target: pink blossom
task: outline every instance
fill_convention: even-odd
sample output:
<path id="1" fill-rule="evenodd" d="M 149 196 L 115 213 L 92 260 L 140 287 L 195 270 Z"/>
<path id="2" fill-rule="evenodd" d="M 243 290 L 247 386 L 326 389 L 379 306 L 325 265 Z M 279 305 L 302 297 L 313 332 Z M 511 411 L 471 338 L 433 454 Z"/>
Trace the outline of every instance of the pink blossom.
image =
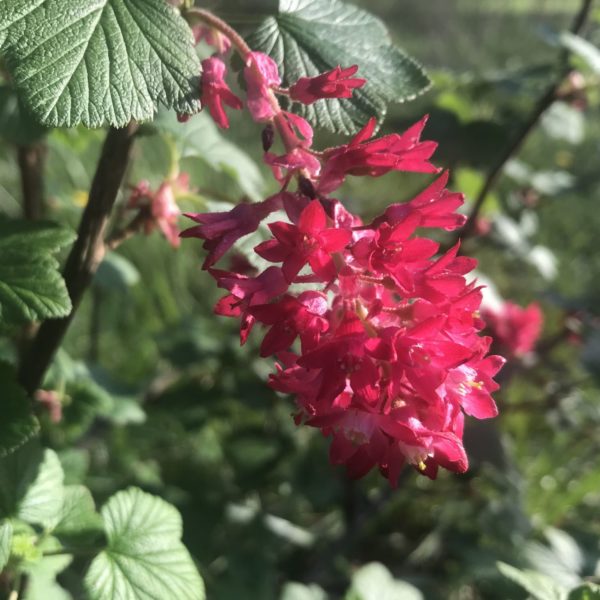
<path id="1" fill-rule="evenodd" d="M 202 90 L 201 101 L 203 106 L 207 106 L 212 117 L 217 124 L 222 128 L 229 128 L 229 122 L 223 106 L 225 104 L 230 107 L 238 110 L 242 108 L 242 103 L 240 99 L 232 93 L 224 80 L 226 69 L 225 63 L 219 57 L 212 57 L 202 61 Z"/>
<path id="2" fill-rule="evenodd" d="M 532 303 L 524 309 L 511 301 L 503 303 L 501 307 L 497 310 L 483 309 L 482 315 L 494 337 L 504 350 L 516 356 L 522 356 L 533 350 L 540 335 L 543 321 L 542 311 L 537 303 Z"/>
<path id="3" fill-rule="evenodd" d="M 203 246 L 209 253 L 202 267 L 207 269 L 216 263 L 235 242 L 240 238 L 255 231 L 262 220 L 280 206 L 281 200 L 281 195 L 275 195 L 262 202 L 253 204 L 247 203 L 242 203 L 234 207 L 231 211 L 207 213 L 185 213 L 187 217 L 201 224 L 181 232 L 181 237 L 198 237 L 205 240 Z"/>
<path id="4" fill-rule="evenodd" d="M 309 263 L 315 274 L 325 281 L 329 281 L 335 277 L 336 269 L 330 254 L 343 249 L 351 238 L 351 233 L 346 230 L 327 227 L 327 218 L 323 208 L 317 199 L 306 206 L 300 215 L 298 226 L 282 222 L 273 223 L 269 225 L 275 239 L 263 243 L 255 248 L 256 253 L 267 260 L 274 262 L 283 262 L 282 269 L 287 281 L 291 283 L 305 264 Z"/>
<path id="5" fill-rule="evenodd" d="M 270 120 L 280 111 L 276 100 L 273 95 L 272 87 L 280 85 L 281 81 L 276 63 L 268 56 L 261 52 L 250 52 L 246 58 L 246 65 L 244 69 L 244 76 L 247 87 L 247 105 L 252 117 L 255 121 L 262 122 Z"/>
<path id="6" fill-rule="evenodd" d="M 38 389 L 35 393 L 34 398 L 38 402 L 46 409 L 52 423 L 59 423 L 62 419 L 62 405 L 60 396 L 58 392 L 51 390 Z"/>
<path id="7" fill-rule="evenodd" d="M 426 118 L 402 133 L 373 139 L 374 119 L 347 144 L 315 153 L 311 126 L 301 117 L 281 110 L 272 91 L 280 82 L 276 64 L 263 53 L 249 53 L 245 69 L 250 113 L 256 121 L 269 121 L 264 156 L 283 190 L 259 204 L 239 204 L 230 211 L 189 216 L 199 224 L 181 235 L 201 238 L 208 253 L 204 266 L 227 293 L 216 305 L 217 314 L 240 319 L 240 339 L 243 344 L 252 330 L 263 324 L 267 329 L 260 350 L 262 356 L 274 355 L 277 361 L 269 382 L 275 390 L 294 396 L 297 423 L 320 429 L 331 441 L 330 458 L 333 463 L 346 465 L 351 476 L 359 477 L 376 467 L 394 486 L 404 464 L 431 478 L 435 477 L 440 467 L 463 473 L 469 465 L 462 441 L 465 415 L 480 419 L 494 417 L 498 410 L 491 394 L 499 387 L 493 378 L 505 362 L 501 357 L 488 354 L 492 338 L 479 335 L 485 324 L 478 314 L 482 299 L 481 288 L 469 275 L 477 261 L 458 254 L 459 244 L 441 254 L 438 243 L 420 234 L 425 228 L 452 231 L 464 224 L 465 217 L 456 212 L 464 200 L 464 195 L 447 190 L 448 173 L 442 174 L 409 202 L 392 204 L 368 225 L 329 194 L 340 186 L 347 175 L 377 177 L 392 171 L 439 172 L 429 161 L 436 144 L 419 140 Z M 271 236 L 254 248 L 255 254 L 275 265 L 254 274 L 245 263 L 231 273 L 211 268 L 241 236 L 256 231 L 261 221 L 280 208 L 286 215 L 268 224 Z M 356 69 L 337 69 L 315 78 L 302 80 L 289 88 L 293 98 L 308 102 L 319 97 L 345 97 L 362 81 L 351 78 Z M 270 151 L 276 131 L 286 151 L 280 155 Z M 287 191 L 296 175 L 299 189 Z"/>
<path id="8" fill-rule="evenodd" d="M 231 46 L 231 41 L 227 36 L 217 29 L 201 24 L 195 24 L 192 28 L 196 44 L 203 40 L 209 45 L 213 46 L 219 54 L 225 54 Z"/>
<path id="9" fill-rule="evenodd" d="M 342 184 L 346 175 L 366 175 L 374 177 L 381 176 L 393 170 L 433 173 L 439 172 L 428 160 L 434 152 L 437 145 L 433 142 L 420 142 L 420 135 L 428 119 L 424 118 L 402 134 L 391 134 L 368 141 L 375 129 L 376 122 L 373 118 L 348 144 L 326 151 L 324 168 L 320 179 L 319 190 L 323 193 L 330 193 Z"/>
<path id="10" fill-rule="evenodd" d="M 175 200 L 175 189 L 187 189 L 188 185 L 187 175 L 181 175 L 177 179 L 164 181 L 154 193 L 147 181 L 140 182 L 132 191 L 126 208 L 138 210 L 143 223 L 144 232 L 148 235 L 158 228 L 173 247 L 177 248 L 180 244 L 179 233 L 177 222 L 181 212 Z"/>
<path id="11" fill-rule="evenodd" d="M 355 88 L 361 87 L 366 83 L 365 79 L 351 77 L 358 71 L 358 65 L 354 65 L 348 68 L 343 69 L 339 66 L 327 72 L 321 74 L 315 77 L 301 77 L 295 84 L 290 87 L 289 92 L 292 99 L 306 104 L 310 104 L 320 99 L 327 98 L 350 98 Z"/>

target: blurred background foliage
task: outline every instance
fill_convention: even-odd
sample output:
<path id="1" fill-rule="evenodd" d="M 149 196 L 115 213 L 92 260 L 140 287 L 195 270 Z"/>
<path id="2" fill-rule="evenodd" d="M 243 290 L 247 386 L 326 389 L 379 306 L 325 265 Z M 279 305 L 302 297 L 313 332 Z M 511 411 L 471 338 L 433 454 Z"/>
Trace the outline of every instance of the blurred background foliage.
<path id="1" fill-rule="evenodd" d="M 472 467 L 464 477 L 442 473 L 435 483 L 406 470 L 396 491 L 375 473 L 356 483 L 327 463 L 327 441 L 314 431 L 294 427 L 291 401 L 275 394 L 265 384 L 271 364 L 259 359 L 255 341 L 240 349 L 235 325 L 213 315 L 214 285 L 200 270 L 202 250 L 193 240 L 174 251 L 158 234 L 129 240 L 105 260 L 44 386 L 61 392 L 63 403 L 62 423 L 44 423 L 44 442 L 58 451 L 69 483 L 85 483 L 100 503 L 120 488 L 135 484 L 174 503 L 184 515 L 184 541 L 199 565 L 211 600 L 442 599 L 462 600 L 524 598 L 530 593 L 500 574 L 498 561 L 531 571 L 546 583 L 569 589 L 600 576 L 600 328 L 600 255 L 598 251 L 600 171 L 599 67 L 574 56 L 572 64 L 583 80 L 583 88 L 555 103 L 508 166 L 482 211 L 490 232 L 466 241 L 464 250 L 480 259 L 478 270 L 496 294 L 525 306 L 536 299 L 544 309 L 544 330 L 536 352 L 507 366 L 498 398 L 501 414 L 493 423 L 470 423 L 466 435 Z M 431 116 L 425 137 L 439 141 L 437 163 L 452 169 L 451 186 L 473 199 L 502 148 L 513 138 L 553 75 L 560 50 L 556 37 L 567 28 L 580 4 L 577 0 L 366 0 L 360 3 L 384 19 L 398 43 L 425 66 L 436 85 L 417 101 L 392 107 L 383 130 L 401 130 L 427 112 Z M 155 188 L 176 165 L 190 176 L 194 193 L 178 199 L 183 210 L 215 209 L 245 196 L 255 200 L 270 189 L 260 162 L 259 129 L 235 115 L 231 129 L 223 136 L 203 114 L 181 127 L 165 114 L 138 140 L 128 182 L 148 179 Z M 47 139 L 47 217 L 76 226 L 99 152 L 102 132 L 81 129 L 53 131 Z M 349 181 L 343 195 L 355 211 L 368 218 L 393 201 L 407 200 L 428 181 L 424 176 L 391 174 L 382 179 Z M 17 162 L 13 134 L 8 100 L 0 96 L 0 211 L 15 216 L 21 212 Z M 596 7 L 585 35 L 600 43 L 600 9 Z M 58 578 L 77 597 L 70 583 L 81 566 L 77 561 Z M 8 345 L 0 353 L 12 359 Z"/>

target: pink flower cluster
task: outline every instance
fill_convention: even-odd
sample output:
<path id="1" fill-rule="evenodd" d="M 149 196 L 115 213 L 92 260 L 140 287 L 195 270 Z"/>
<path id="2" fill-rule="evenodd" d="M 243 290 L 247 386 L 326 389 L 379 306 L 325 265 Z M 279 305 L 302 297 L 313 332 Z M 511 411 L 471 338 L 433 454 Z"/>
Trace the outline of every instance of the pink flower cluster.
<path id="1" fill-rule="evenodd" d="M 314 78 L 304 78 L 287 90 L 281 90 L 277 65 L 265 54 L 253 51 L 246 56 L 247 107 L 254 120 L 267 124 L 265 158 L 282 189 L 261 203 L 241 203 L 229 211 L 187 215 L 198 224 L 181 235 L 202 238 L 208 254 L 203 266 L 227 293 L 217 304 L 216 313 L 240 319 L 242 344 L 257 323 L 267 328 L 260 350 L 262 356 L 275 356 L 277 363 L 269 384 L 277 391 L 296 396 L 296 421 L 317 428 L 332 439 L 330 456 L 333 463 L 344 463 L 352 476 L 360 477 L 376 466 L 395 485 L 402 467 L 408 463 L 429 477 L 435 477 L 440 466 L 463 473 L 469 465 L 462 441 L 465 413 L 480 419 L 494 417 L 498 410 L 490 394 L 499 387 L 492 379 L 504 363 L 503 357 L 487 355 L 492 339 L 478 334 L 485 325 L 478 313 L 482 298 L 481 288 L 466 276 L 475 266 L 474 259 L 458 255 L 458 245 L 438 256 L 439 244 L 419 234 L 423 228 L 458 229 L 466 219 L 455 211 L 463 202 L 463 195 L 446 190 L 447 173 L 443 173 L 410 202 L 391 204 L 382 215 L 366 225 L 331 195 L 349 175 L 378 177 L 391 171 L 440 172 L 429 160 L 437 144 L 420 140 L 425 118 L 403 133 L 374 138 L 375 121 L 371 121 L 349 143 L 320 152 L 312 150 L 312 128 L 304 119 L 280 108 L 276 94 L 286 94 L 307 104 L 320 98 L 346 97 L 365 81 L 351 78 L 357 68 L 337 69 Z M 268 223 L 272 238 L 257 245 L 253 252 L 272 264 L 256 275 L 213 267 L 241 237 L 254 232 L 276 210 L 286 217 Z M 221 68 L 205 70 L 206 97 L 217 103 L 229 97 Z M 270 151 L 274 131 L 284 148 L 279 155 Z M 294 178 L 298 183 L 296 192 L 288 189 Z M 220 113 L 209 104 L 211 115 Z"/>
<path id="2" fill-rule="evenodd" d="M 158 228 L 174 249 L 180 246 L 179 230 L 177 226 L 177 220 L 181 213 L 175 199 L 175 192 L 184 191 L 188 189 L 188 177 L 185 173 L 176 178 L 164 181 L 156 191 L 152 190 L 148 181 L 144 180 L 138 183 L 132 190 L 127 203 L 127 209 L 138 211 L 138 217 L 142 225 L 145 234 L 148 235 Z"/>

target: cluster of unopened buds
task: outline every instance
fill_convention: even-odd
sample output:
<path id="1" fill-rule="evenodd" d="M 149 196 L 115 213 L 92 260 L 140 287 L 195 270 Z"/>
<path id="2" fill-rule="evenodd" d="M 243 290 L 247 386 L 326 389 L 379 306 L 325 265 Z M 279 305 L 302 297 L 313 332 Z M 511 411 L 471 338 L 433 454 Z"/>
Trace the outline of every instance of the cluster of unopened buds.
<path id="1" fill-rule="evenodd" d="M 505 362 L 500 356 L 487 355 L 492 339 L 479 334 L 485 325 L 478 312 L 482 298 L 481 287 L 466 276 L 475 267 L 475 260 L 458 254 L 458 245 L 439 255 L 439 244 L 419 234 L 425 228 L 453 231 L 462 226 L 466 217 L 456 212 L 463 202 L 463 195 L 446 190 L 447 176 L 429 162 L 437 144 L 419 140 L 427 119 L 423 119 L 403 133 L 373 137 L 377 123 L 372 119 L 349 143 L 319 151 L 313 150 L 313 129 L 304 118 L 282 109 L 277 96 L 307 104 L 326 98 L 347 98 L 366 81 L 355 77 L 357 67 L 337 68 L 312 78 L 301 78 L 287 89 L 282 88 L 278 67 L 268 55 L 238 46 L 244 62 L 245 103 L 233 93 L 225 80 L 227 69 L 223 54 L 229 47 L 221 35 L 204 31 L 197 35 L 215 43 L 218 53 L 203 61 L 202 104 L 221 128 L 230 125 L 224 108 L 247 109 L 254 120 L 265 125 L 263 136 L 264 158 L 279 183 L 281 190 L 259 203 L 240 203 L 229 211 L 186 215 L 197 223 L 181 236 L 201 238 L 208 253 L 203 266 L 227 293 L 217 304 L 216 313 L 239 319 L 242 344 L 257 323 L 267 328 L 260 350 L 261 356 L 276 358 L 276 372 L 269 378 L 272 389 L 295 396 L 297 422 L 318 428 L 331 439 L 331 462 L 346 464 L 351 475 L 360 477 L 376 466 L 395 485 L 402 467 L 408 463 L 429 477 L 435 477 L 440 466 L 461 473 L 469 467 L 462 440 L 465 414 L 482 419 L 496 416 L 498 409 L 490 394 L 499 387 L 492 379 Z M 436 180 L 409 202 L 391 204 L 381 216 L 366 224 L 332 195 L 349 175 L 379 177 L 394 170 L 437 174 Z M 247 262 L 237 270 L 224 270 L 214 267 L 241 237 L 252 233 L 277 210 L 287 218 L 267 223 L 272 237 L 254 247 L 255 254 L 272 264 L 259 273 L 249 270 Z M 271 150 L 278 139 L 283 150 L 279 154 Z"/>

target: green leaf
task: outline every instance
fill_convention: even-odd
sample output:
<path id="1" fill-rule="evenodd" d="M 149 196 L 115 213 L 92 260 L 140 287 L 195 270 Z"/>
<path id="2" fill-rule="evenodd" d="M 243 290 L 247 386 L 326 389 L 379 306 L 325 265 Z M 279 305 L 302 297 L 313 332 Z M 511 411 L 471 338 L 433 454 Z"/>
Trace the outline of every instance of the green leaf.
<path id="1" fill-rule="evenodd" d="M 311 585 L 309 586 L 294 582 L 289 582 L 284 585 L 280 600 L 327 600 L 327 596 L 323 589 L 316 585 Z"/>
<path id="2" fill-rule="evenodd" d="M 11 521 L 5 521 L 0 524 L 0 572 L 3 570 L 9 560 L 10 554 L 11 545 L 13 529 Z"/>
<path id="3" fill-rule="evenodd" d="M 266 18 L 248 40 L 251 47 L 266 52 L 278 63 L 284 86 L 289 86 L 302 76 L 313 76 L 338 66 L 347 67 L 355 64 L 359 66 L 358 75 L 369 80 L 362 88 L 355 91 L 351 99 L 321 100 L 309 106 L 299 105 L 297 111 L 315 125 L 334 131 L 347 134 L 355 133 L 372 117 L 383 120 L 389 103 L 411 100 L 428 89 L 430 82 L 420 65 L 392 43 L 386 28 L 382 21 L 364 10 L 337 0 L 280 0 L 278 13 Z"/>
<path id="4" fill-rule="evenodd" d="M 0 458 L 12 452 L 22 445 L 39 431 L 39 424 L 32 411 L 31 401 L 25 392 L 17 383 L 13 369 L 4 363 L 0 363 L 0 385 L 2 389 L 0 404 L 2 411 L 2 418 L 0 422 Z"/>
<path id="5" fill-rule="evenodd" d="M 55 521 L 62 508 L 64 495 L 62 467 L 55 452 L 49 449 L 44 450 L 36 442 L 29 442 L 7 457 L 0 460 L 0 518 L 14 517 L 32 524 L 48 525 Z"/>
<path id="6" fill-rule="evenodd" d="M 88 127 L 113 126 L 122 127 L 132 120 L 152 120 L 159 103 L 182 112 L 194 112 L 199 95 L 198 80 L 200 65 L 194 49 L 191 30 L 173 7 L 163 0 L 4 0 L 0 5 L 0 48 L 4 52 L 17 89 L 26 106 L 43 125 L 56 127 L 83 124 Z"/>
<path id="7" fill-rule="evenodd" d="M 406 582 L 399 580 L 395 580 L 389 571 L 383 564 L 374 562 L 365 565 L 355 572 L 352 579 L 352 585 L 347 596 L 347 600 L 423 600 L 424 598 L 421 592 L 414 586 Z"/>
<path id="8" fill-rule="evenodd" d="M 60 554 L 55 556 L 46 556 L 27 566 L 26 570 L 28 577 L 28 583 L 24 598 L 24 600 L 72 600 L 72 596 L 56 582 L 57 575 L 67 568 L 72 562 L 72 556 Z M 37 547 L 41 553 L 57 551 L 61 550 L 61 545 L 54 537 L 47 537 L 40 542 Z"/>
<path id="9" fill-rule="evenodd" d="M 583 585 L 576 588 L 569 593 L 568 600 L 600 600 L 600 586 L 591 583 L 587 583 Z"/>
<path id="10" fill-rule="evenodd" d="M 502 562 L 498 562 L 497 565 L 499 570 L 503 575 L 523 588 L 536 600 L 565 600 L 567 597 L 567 591 L 547 575 L 531 570 L 521 570 Z"/>
<path id="11" fill-rule="evenodd" d="M 264 198 L 264 179 L 255 161 L 242 149 L 222 135 L 212 119 L 204 113 L 198 114 L 184 124 L 179 123 L 173 113 L 161 112 L 156 121 L 157 128 L 167 135 L 182 160 L 182 170 L 187 170 L 192 178 L 192 184 L 217 190 L 221 193 L 227 195 L 231 188 L 232 199 L 239 200 L 240 192 L 257 201 Z M 193 168 L 187 168 L 188 164 Z M 198 181 L 199 176 L 202 180 Z"/>
<path id="12" fill-rule="evenodd" d="M 121 600 L 205 600 L 204 585 L 189 554 L 181 542 L 182 527 L 181 518 L 176 509 L 164 501 L 133 487 L 113 496 L 101 510 L 108 539 L 108 548 L 94 559 L 84 581 L 91 600 L 111 600 L 117 598 Z"/>
<path id="13" fill-rule="evenodd" d="M 58 271 L 58 263 L 51 255 L 74 239 L 74 233 L 49 223 L 20 221 L 0 219 L 0 323 L 14 323 L 67 316 L 71 309 L 71 303 L 64 281 Z"/>
<path id="14" fill-rule="evenodd" d="M 83 486 L 74 485 L 64 487 L 64 502 L 56 524 L 53 528 L 53 533 L 65 546 L 82 545 L 93 545 L 102 537 L 104 530 L 102 518 L 96 511 L 94 500 L 89 490 Z"/>
<path id="15" fill-rule="evenodd" d="M 136 267 L 127 259 L 123 256 L 114 252 L 107 253 L 99 267 L 94 280 L 93 285 L 102 289 L 120 291 L 118 292 L 127 293 L 129 288 L 137 284 L 140 279 L 140 274 Z"/>
<path id="16" fill-rule="evenodd" d="M 596 73 L 600 73 L 600 49 L 599 49 L 591 43 L 583 38 L 570 32 L 563 32 L 560 36 L 560 43 L 571 52 L 583 60 L 590 69 Z"/>

